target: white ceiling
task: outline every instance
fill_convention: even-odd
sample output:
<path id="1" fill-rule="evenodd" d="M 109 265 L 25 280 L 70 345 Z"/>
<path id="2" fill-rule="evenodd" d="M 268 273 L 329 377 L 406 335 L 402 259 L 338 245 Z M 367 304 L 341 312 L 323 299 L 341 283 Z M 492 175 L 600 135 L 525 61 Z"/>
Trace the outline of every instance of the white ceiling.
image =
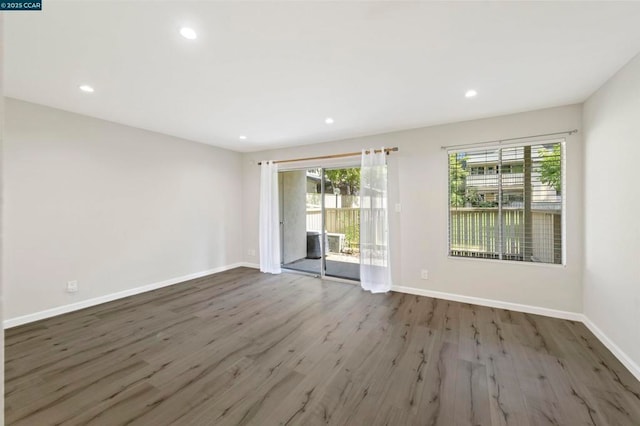
<path id="1" fill-rule="evenodd" d="M 419 3 L 411 2 L 68 2 L 44 1 L 42 12 L 5 12 L 5 95 L 83 114 L 240 151 L 248 151 L 312 143 L 581 102 L 640 50 L 640 3 L 522 2 Z M 182 26 L 194 27 L 199 39 L 188 41 L 177 33 Z M 82 83 L 94 86 L 95 94 L 85 94 L 77 89 Z M 465 99 L 464 92 L 472 87 L 480 93 L 474 100 Z M 329 126 L 323 122 L 330 115 L 336 122 Z M 248 135 L 247 141 L 238 140 L 239 135 Z"/>

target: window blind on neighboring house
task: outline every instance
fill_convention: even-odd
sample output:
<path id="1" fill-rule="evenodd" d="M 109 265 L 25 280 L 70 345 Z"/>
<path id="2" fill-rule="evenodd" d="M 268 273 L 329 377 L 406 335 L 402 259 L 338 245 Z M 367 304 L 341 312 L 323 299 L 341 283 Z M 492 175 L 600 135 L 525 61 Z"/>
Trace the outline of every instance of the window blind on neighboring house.
<path id="1" fill-rule="evenodd" d="M 469 150 L 460 149 L 449 151 L 449 256 L 468 257 L 557 264 L 563 264 L 564 168 L 564 140 L 539 143 L 492 147 Z"/>

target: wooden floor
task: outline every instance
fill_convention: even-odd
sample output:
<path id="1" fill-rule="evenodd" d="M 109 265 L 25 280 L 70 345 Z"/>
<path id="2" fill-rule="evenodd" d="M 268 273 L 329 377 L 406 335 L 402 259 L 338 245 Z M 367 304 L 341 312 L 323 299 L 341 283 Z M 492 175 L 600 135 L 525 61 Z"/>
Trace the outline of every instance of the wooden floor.
<path id="1" fill-rule="evenodd" d="M 640 384 L 581 323 L 402 294 L 372 295 L 355 286 L 291 274 L 272 276 L 241 268 L 27 325 L 6 330 L 6 423 L 12 425 L 97 424 L 110 425 L 415 425 L 640 425 Z"/>

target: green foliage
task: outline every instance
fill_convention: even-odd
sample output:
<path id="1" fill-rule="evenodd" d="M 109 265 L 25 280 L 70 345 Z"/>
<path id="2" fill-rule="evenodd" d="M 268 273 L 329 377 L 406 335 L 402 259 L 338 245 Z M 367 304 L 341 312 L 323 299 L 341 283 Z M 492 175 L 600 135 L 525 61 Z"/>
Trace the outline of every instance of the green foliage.
<path id="1" fill-rule="evenodd" d="M 338 188 L 343 189 L 344 187 L 347 195 L 353 195 L 358 191 L 360 184 L 360 167 L 350 168 L 339 169 L 325 170 L 325 179 L 331 182 L 333 188 Z"/>
<path id="2" fill-rule="evenodd" d="M 449 154 L 449 187 L 450 185 L 449 193 L 451 206 L 456 207 L 464 206 L 465 200 L 466 179 L 468 172 L 465 167 L 466 165 L 466 157 L 462 157 L 456 154 Z"/>
<path id="3" fill-rule="evenodd" d="M 554 188 L 559 195 L 561 192 L 562 179 L 561 168 L 561 144 L 555 144 L 551 151 L 543 148 L 539 149 L 539 155 L 542 159 L 541 165 L 539 169 L 541 182 Z"/>
<path id="4" fill-rule="evenodd" d="M 350 249 L 354 246 L 358 246 L 360 239 L 360 228 L 358 223 L 353 225 L 349 226 L 345 229 L 345 242 L 346 246 Z"/>

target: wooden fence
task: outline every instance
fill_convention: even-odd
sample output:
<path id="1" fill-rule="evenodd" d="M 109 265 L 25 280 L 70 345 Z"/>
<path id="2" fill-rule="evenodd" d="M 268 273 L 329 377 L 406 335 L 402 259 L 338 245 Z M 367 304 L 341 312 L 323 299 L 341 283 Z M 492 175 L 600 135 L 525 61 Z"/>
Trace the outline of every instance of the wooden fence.
<path id="1" fill-rule="evenodd" d="M 328 233 L 345 234 L 347 246 L 352 249 L 357 249 L 359 245 L 360 208 L 326 208 L 325 224 L 325 228 Z M 315 210 L 307 210 L 307 230 L 320 232 L 322 228 L 322 217 L 320 209 Z"/>
<path id="2" fill-rule="evenodd" d="M 460 208 L 451 210 L 451 216 L 449 234 L 451 255 L 468 257 L 499 258 L 500 250 L 497 208 Z M 562 245 L 561 216 L 559 211 L 532 210 L 532 231 L 531 248 L 532 260 L 547 263 L 562 263 Z M 524 221 L 524 209 L 503 209 L 503 259 L 524 260 L 525 252 Z M 360 208 L 326 208 L 325 230 L 329 233 L 345 234 L 348 248 L 359 249 Z M 307 230 L 321 231 L 322 227 L 321 209 L 307 210 Z"/>
<path id="3" fill-rule="evenodd" d="M 503 241 L 503 259 L 520 260 L 525 260 L 525 244 L 529 244 L 532 258 L 527 260 L 549 263 L 561 263 L 562 258 L 561 229 L 561 216 L 559 211 L 532 211 L 532 237 L 530 242 L 525 243 L 524 226 L 524 209 L 503 209 L 503 222 L 502 233 Z M 449 235 L 451 255 L 469 257 L 499 258 L 500 248 L 497 208 L 463 208 L 451 210 Z"/>

